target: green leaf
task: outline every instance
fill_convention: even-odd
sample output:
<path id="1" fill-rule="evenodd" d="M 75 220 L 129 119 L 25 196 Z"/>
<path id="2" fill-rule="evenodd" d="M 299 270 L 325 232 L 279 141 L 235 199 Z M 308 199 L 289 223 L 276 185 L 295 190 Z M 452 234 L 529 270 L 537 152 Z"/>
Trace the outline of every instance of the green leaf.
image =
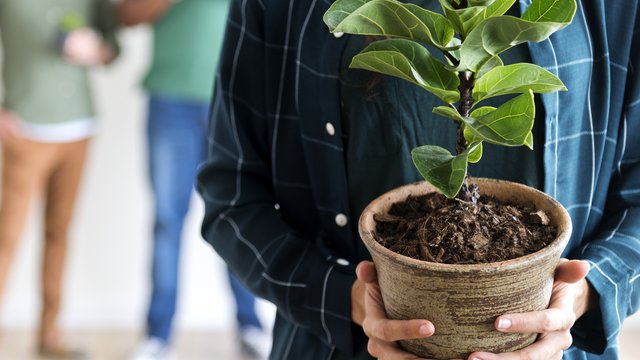
<path id="1" fill-rule="evenodd" d="M 504 64 L 502 60 L 499 56 L 494 56 L 485 63 L 477 74 L 476 79 L 478 79 L 485 75 L 488 72 L 496 67 L 501 66 L 505 65 Z"/>
<path id="2" fill-rule="evenodd" d="M 453 73 L 445 68 L 444 64 L 431 55 L 425 47 L 413 41 L 402 39 L 388 39 L 373 42 L 357 55 L 353 59 L 350 67 L 373 71 L 397 77 L 415 84 L 432 93 L 446 103 L 453 103 L 459 101 L 459 78 Z"/>
<path id="3" fill-rule="evenodd" d="M 535 115 L 535 106 L 533 92 L 528 90 L 528 92 L 512 99 L 493 111 L 492 112 L 490 107 L 483 107 L 476 110 L 468 117 L 463 119 L 468 128 L 476 136 L 490 143 L 507 146 L 517 146 L 526 145 L 533 126 Z"/>
<path id="4" fill-rule="evenodd" d="M 461 154 L 454 156 L 447 150 L 441 147 L 432 145 L 426 145 L 418 147 L 412 150 L 412 158 L 416 167 L 425 180 L 441 191 L 446 197 L 453 198 L 457 195 L 464 181 L 466 175 L 469 153 L 476 150 L 480 144 L 476 143 L 471 146 Z"/>
<path id="5" fill-rule="evenodd" d="M 495 0 L 491 5 L 487 6 L 484 16 L 485 19 L 492 17 L 500 16 L 505 14 L 509 10 L 516 0 Z"/>
<path id="6" fill-rule="evenodd" d="M 492 97 L 509 94 L 516 94 L 525 93 L 531 90 L 535 93 L 544 93 L 567 90 L 562 81 L 550 72 L 537 65 L 525 63 L 495 67 L 479 78 L 476 82 L 473 92 L 473 97 L 476 102 Z"/>
<path id="7" fill-rule="evenodd" d="M 492 17 L 504 15 L 516 0 L 511 0 L 469 1 L 469 7 L 462 9 L 457 9 L 447 0 L 439 0 L 441 4 L 444 13 L 451 23 L 456 31 L 464 37 L 478 25 L 480 21 Z"/>
<path id="8" fill-rule="evenodd" d="M 469 152 L 468 158 L 468 162 L 471 163 L 476 163 L 480 161 L 482 157 L 483 153 L 483 147 L 482 142 L 478 142 L 478 146 L 475 146 L 474 150 Z M 468 141 L 468 143 L 472 143 L 470 142 Z"/>
<path id="9" fill-rule="evenodd" d="M 405 4 L 395 0 L 336 0 L 324 15 L 323 19 L 329 28 L 331 32 L 342 32 L 351 34 L 398 37 L 416 40 L 431 44 L 444 50 L 453 37 L 454 30 L 449 22 L 443 15 L 429 11 L 413 4 Z"/>
<path id="10" fill-rule="evenodd" d="M 497 110 L 497 108 L 490 106 L 485 106 L 475 109 L 472 113 L 471 111 L 470 117 L 475 118 L 481 117 Z"/>
<path id="11" fill-rule="evenodd" d="M 439 0 L 442 8 L 445 15 L 450 21 L 457 33 L 461 34 L 464 38 L 478 23 L 484 19 L 484 14 L 487 6 L 472 6 L 465 8 L 457 9 L 447 0 Z"/>
<path id="12" fill-rule="evenodd" d="M 568 1 L 566 0 L 534 0 L 527 9 L 521 18 L 528 21 L 535 22 L 554 22 L 567 24 L 571 22 L 575 14 L 576 8 L 577 6 L 575 0 Z"/>
<path id="13" fill-rule="evenodd" d="M 468 127 L 469 126 L 464 125 L 463 132 L 464 137 L 467 144 L 479 144 L 475 149 L 469 152 L 468 162 L 473 163 L 477 163 L 481 159 L 483 152 L 483 147 L 482 143 L 483 139 L 475 135 Z"/>
<path id="14" fill-rule="evenodd" d="M 572 20 L 576 10 L 576 0 L 534 0 L 524 15 L 522 19 L 510 16 L 504 16 L 492 17 L 482 21 L 469 34 L 460 48 L 460 64 L 457 71 L 469 70 L 477 73 L 489 59 L 516 45 L 529 41 L 538 42 L 546 39 L 553 33 L 567 26 Z M 546 13 L 541 9 L 547 9 Z"/>
<path id="15" fill-rule="evenodd" d="M 525 141 L 525 144 L 523 144 L 529 148 L 529 149 L 533 150 L 533 135 L 530 131 Z"/>
<path id="16" fill-rule="evenodd" d="M 447 118 L 461 122 L 465 121 L 464 120 L 457 110 L 451 107 L 447 106 L 440 106 L 433 108 L 433 113 Z"/>
<path id="17" fill-rule="evenodd" d="M 490 5 L 496 1 L 494 0 L 469 0 L 468 2 L 470 6 L 486 6 Z"/>

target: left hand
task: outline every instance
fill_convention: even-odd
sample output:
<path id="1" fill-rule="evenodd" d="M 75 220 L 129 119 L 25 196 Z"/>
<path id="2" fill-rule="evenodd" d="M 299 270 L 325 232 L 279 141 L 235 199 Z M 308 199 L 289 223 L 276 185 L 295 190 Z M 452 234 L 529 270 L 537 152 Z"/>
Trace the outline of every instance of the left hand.
<path id="1" fill-rule="evenodd" d="M 586 261 L 562 259 L 557 268 L 549 308 L 542 311 L 518 314 L 509 314 L 501 316 L 496 319 L 495 326 L 498 331 L 510 333 L 539 333 L 540 335 L 535 343 L 525 348 L 514 352 L 498 354 L 479 352 L 472 353 L 468 360 L 517 360 L 521 359 L 534 360 L 562 360 L 563 352 L 573 344 L 570 330 L 576 320 L 582 315 L 597 304 L 596 294 L 592 289 L 585 278 L 591 267 Z"/>
<path id="2" fill-rule="evenodd" d="M 112 52 L 109 48 L 103 41 L 102 37 L 92 29 L 86 27 L 73 31 L 68 34 L 64 42 L 63 49 L 64 56 L 70 61 L 82 66 L 93 66 L 107 63 L 111 60 L 113 56 Z"/>
<path id="3" fill-rule="evenodd" d="M 431 321 L 419 319 L 409 320 L 388 320 L 384 307 L 374 264 L 369 261 L 363 261 L 356 267 L 357 280 L 352 288 L 352 318 L 355 323 L 362 325 L 364 331 L 369 338 L 368 350 L 371 355 L 381 360 L 419 360 L 420 358 L 401 349 L 397 342 L 401 340 L 423 338 L 431 336 L 436 331 Z"/>

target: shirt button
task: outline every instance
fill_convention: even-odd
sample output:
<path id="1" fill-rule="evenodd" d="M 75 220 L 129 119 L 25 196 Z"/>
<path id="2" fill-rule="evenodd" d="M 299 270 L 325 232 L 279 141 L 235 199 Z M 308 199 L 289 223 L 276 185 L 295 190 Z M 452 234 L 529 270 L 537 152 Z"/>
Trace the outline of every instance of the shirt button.
<path id="1" fill-rule="evenodd" d="M 344 36 L 344 32 L 334 32 L 333 35 L 336 39 L 338 39 Z"/>
<path id="2" fill-rule="evenodd" d="M 348 219 L 346 215 L 341 213 L 335 216 L 335 222 L 338 226 L 343 227 L 347 225 L 348 221 Z"/>
<path id="3" fill-rule="evenodd" d="M 340 258 L 336 260 L 336 263 L 339 265 L 344 266 L 348 266 L 350 264 L 349 261 L 343 258 Z"/>
<path id="4" fill-rule="evenodd" d="M 333 124 L 329 122 L 327 122 L 325 126 L 327 133 L 332 136 L 335 135 L 335 128 Z"/>

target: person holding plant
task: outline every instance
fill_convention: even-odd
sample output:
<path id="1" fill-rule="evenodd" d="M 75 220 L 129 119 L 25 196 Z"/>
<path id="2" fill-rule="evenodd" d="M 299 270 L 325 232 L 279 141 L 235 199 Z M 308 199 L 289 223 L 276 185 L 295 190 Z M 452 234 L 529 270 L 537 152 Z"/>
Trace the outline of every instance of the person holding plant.
<path id="1" fill-rule="evenodd" d="M 179 2 L 167 0 L 124 0 L 117 5 L 121 23 L 128 26 L 146 23 L 153 23 L 153 50 L 150 68 L 144 80 L 144 86 L 150 95 L 147 124 L 149 173 L 154 201 L 155 220 L 153 229 L 152 290 L 147 316 L 146 337 L 132 353 L 132 360 L 169 358 L 173 318 L 176 311 L 181 235 L 193 190 L 197 167 L 205 160 L 207 124 L 215 72 L 228 8 L 228 0 L 184 0 Z M 255 306 L 255 297 L 240 282 L 232 272 L 228 270 L 228 277 L 236 305 L 237 335 L 240 347 L 243 353 L 259 358 L 266 356 L 269 346 L 269 336 L 257 316 Z"/>
<path id="2" fill-rule="evenodd" d="M 0 0 L 0 30 L 3 46 L 3 79 L 4 97 L 0 113 L 0 143 L 2 147 L 2 190 L 0 202 L 0 296 L 5 286 L 10 267 L 23 231 L 31 203 L 37 197 L 44 198 L 44 246 L 42 264 L 42 309 L 38 339 L 40 356 L 62 359 L 78 358 L 82 354 L 67 347 L 61 338 L 57 323 L 61 302 L 62 283 L 68 239 L 68 233 L 88 146 L 96 128 L 96 120 L 89 87 L 87 68 L 109 63 L 118 55 L 119 48 L 115 36 L 115 27 L 112 8 L 107 0 L 64 0 L 53 2 L 42 2 L 35 0 Z"/>
<path id="3" fill-rule="evenodd" d="M 335 16 L 340 20 L 365 5 L 398 6 L 395 0 L 335 2 L 233 1 L 213 103 L 209 160 L 199 173 L 199 188 L 206 205 L 202 234 L 252 290 L 278 306 L 271 359 L 416 359 L 397 345 L 398 340 L 428 337 L 439 331 L 428 319 L 397 321 L 386 318 L 374 268 L 357 234 L 357 220 L 367 202 L 392 188 L 421 179 L 409 154 L 418 145 L 435 144 L 448 149 L 456 148 L 455 125 L 431 113 L 440 99 L 405 81 L 348 68 L 354 57 L 373 39 L 329 32 L 322 19 L 330 6 L 342 6 Z M 559 77 L 570 91 L 536 96 L 537 105 L 531 139 L 523 138 L 532 151 L 521 148 L 508 149 L 487 144 L 483 149 L 485 161 L 468 167 L 473 176 L 511 180 L 544 190 L 567 207 L 573 222 L 573 235 L 557 268 L 551 303 L 546 311 L 521 314 L 505 314 L 496 319 L 496 331 L 539 333 L 538 341 L 522 350 L 505 354 L 469 353 L 468 360 L 555 359 L 615 359 L 618 355 L 616 337 L 625 318 L 639 307 L 640 229 L 635 225 L 640 219 L 640 147 L 627 138 L 640 130 L 640 74 L 640 53 L 631 50 L 640 45 L 640 8 L 635 0 L 622 5 L 600 0 L 575 2 L 573 22 L 546 40 L 513 48 L 502 55 L 505 64 L 531 61 Z M 570 1 L 535 0 L 531 2 L 442 0 L 414 2 L 435 13 L 442 7 L 464 9 L 471 4 L 481 13 L 490 7 L 494 15 L 524 16 L 529 8 L 553 16 L 561 13 Z M 518 30 L 492 34 L 507 39 Z M 417 28 L 423 20 L 416 16 L 413 25 Z M 623 30 L 617 24 L 629 24 Z"/>

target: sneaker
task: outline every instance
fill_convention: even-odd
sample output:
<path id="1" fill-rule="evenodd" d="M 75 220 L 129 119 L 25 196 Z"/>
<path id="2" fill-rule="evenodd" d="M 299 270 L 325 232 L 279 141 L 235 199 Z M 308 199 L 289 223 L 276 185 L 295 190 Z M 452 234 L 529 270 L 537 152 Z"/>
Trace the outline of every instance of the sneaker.
<path id="1" fill-rule="evenodd" d="M 247 326 L 241 328 L 238 332 L 238 337 L 240 348 L 242 354 L 253 359 L 260 360 L 267 360 L 271 349 L 271 340 L 269 335 L 261 329 L 254 326 Z"/>
<path id="2" fill-rule="evenodd" d="M 157 338 L 147 338 L 135 348 L 128 360 L 166 360 L 170 359 L 170 348 L 168 344 L 164 341 Z"/>

